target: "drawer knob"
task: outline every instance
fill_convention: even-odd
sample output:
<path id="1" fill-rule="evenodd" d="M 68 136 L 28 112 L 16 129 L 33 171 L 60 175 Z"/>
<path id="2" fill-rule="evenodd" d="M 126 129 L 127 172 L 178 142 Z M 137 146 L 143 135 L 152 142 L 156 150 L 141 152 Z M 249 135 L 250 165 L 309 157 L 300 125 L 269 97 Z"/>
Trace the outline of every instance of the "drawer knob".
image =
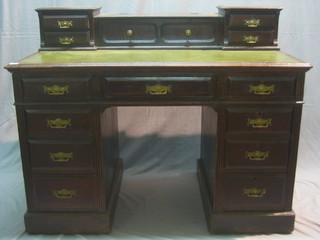
<path id="1" fill-rule="evenodd" d="M 72 126 L 71 121 L 71 119 L 64 119 L 58 118 L 53 120 L 51 119 L 47 119 L 47 126 L 53 129 L 64 129 L 68 127 Z"/>
<path id="2" fill-rule="evenodd" d="M 73 43 L 74 42 L 74 38 L 72 37 L 63 37 L 59 39 L 59 42 L 63 45 L 69 45 Z"/>
<path id="3" fill-rule="evenodd" d="M 245 18 L 244 24 L 246 27 L 253 28 L 257 28 L 260 24 L 260 20 L 258 19 L 253 19 L 255 18 L 246 20 Z"/>
<path id="4" fill-rule="evenodd" d="M 244 187 L 243 192 L 247 197 L 254 198 L 259 198 L 263 197 L 266 193 L 266 188 L 258 189 L 260 188 L 245 188 Z"/>
<path id="5" fill-rule="evenodd" d="M 71 21 L 63 20 L 65 21 L 58 21 L 57 24 L 58 22 L 58 27 L 62 29 L 67 29 L 72 27 L 73 26 L 73 22 Z"/>
<path id="6" fill-rule="evenodd" d="M 158 84 L 150 86 L 151 85 L 146 85 L 146 93 L 150 94 L 151 95 L 165 95 L 172 92 L 171 87 L 171 85 L 166 85 L 168 86 L 162 85 L 159 83 Z"/>
<path id="7" fill-rule="evenodd" d="M 185 36 L 190 37 L 192 35 L 192 31 L 190 29 L 186 29 L 188 30 L 185 30 Z"/>
<path id="8" fill-rule="evenodd" d="M 69 93 L 69 86 L 62 86 L 54 85 L 50 87 L 47 86 L 43 86 L 43 89 L 44 93 L 48 94 L 49 95 L 55 95 L 53 96 L 59 95 L 63 95 Z"/>
<path id="9" fill-rule="evenodd" d="M 248 118 L 247 121 L 247 126 L 251 126 L 253 128 L 267 128 L 271 126 L 272 126 L 272 118 L 265 119 L 261 118 L 254 119 Z"/>
<path id="10" fill-rule="evenodd" d="M 126 35 L 129 37 L 132 37 L 134 35 L 134 31 L 130 29 L 126 31 Z"/>
<path id="11" fill-rule="evenodd" d="M 63 189 L 59 190 L 53 190 L 53 194 L 56 198 L 61 199 L 70 199 L 75 196 L 76 196 L 76 190 L 72 190 Z"/>
<path id="12" fill-rule="evenodd" d="M 269 156 L 269 151 L 261 152 L 263 151 L 255 151 L 251 152 L 247 151 L 245 153 L 245 157 L 249 159 L 251 161 L 262 161 L 266 160 Z"/>
<path id="13" fill-rule="evenodd" d="M 259 40 L 259 36 L 248 35 L 250 36 L 245 36 L 243 37 L 243 41 L 249 44 L 256 44 Z"/>
<path id="14" fill-rule="evenodd" d="M 73 158 L 73 152 L 65 153 L 66 152 L 61 152 L 51 153 L 50 151 L 49 155 L 51 160 L 55 162 L 68 162 L 72 160 Z"/>
<path id="15" fill-rule="evenodd" d="M 261 84 L 260 85 L 254 86 L 255 85 L 250 85 L 249 88 L 249 93 L 252 93 L 256 95 L 269 95 L 273 93 L 274 93 L 275 85 L 265 86 L 267 85 Z"/>

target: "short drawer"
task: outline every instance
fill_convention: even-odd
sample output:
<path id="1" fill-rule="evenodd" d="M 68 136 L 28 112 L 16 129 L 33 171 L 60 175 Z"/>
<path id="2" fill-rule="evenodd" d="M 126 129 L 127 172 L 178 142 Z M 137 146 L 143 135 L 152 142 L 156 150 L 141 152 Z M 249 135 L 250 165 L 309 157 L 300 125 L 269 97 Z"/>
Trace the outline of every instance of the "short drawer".
<path id="1" fill-rule="evenodd" d="M 69 48 L 67 47 L 85 46 L 89 46 L 90 44 L 90 32 L 88 31 L 83 31 L 81 32 L 44 32 L 44 37 L 45 45 L 48 47 L 64 47 Z"/>
<path id="2" fill-rule="evenodd" d="M 260 29 L 258 30 L 265 29 L 273 29 L 275 28 L 277 23 L 277 19 L 276 15 L 272 14 L 256 14 L 251 13 L 247 14 L 230 14 L 229 18 L 228 27 L 231 30 L 251 30 Z"/>
<path id="3" fill-rule="evenodd" d="M 274 44 L 274 31 L 228 31 L 228 37 L 229 45 L 244 46 L 259 46 L 266 45 L 273 46 Z"/>
<path id="4" fill-rule="evenodd" d="M 99 200 L 97 188 L 97 182 L 96 178 L 92 176 L 84 177 L 75 176 L 65 177 L 34 176 L 32 177 L 33 191 L 33 211 L 63 211 L 67 212 L 80 211 L 95 211 L 99 209 Z"/>
<path id="5" fill-rule="evenodd" d="M 282 133 L 286 134 L 290 134 L 292 126 L 293 112 L 293 107 L 283 107 L 283 108 L 275 106 L 271 108 L 270 106 L 268 107 L 246 108 L 242 109 L 230 108 L 227 109 L 227 131 L 229 134 L 236 133 L 248 134 L 252 133 L 257 134 L 278 134 Z"/>
<path id="6" fill-rule="evenodd" d="M 78 29 L 76 30 L 83 29 L 89 29 L 90 24 L 89 20 L 89 16 L 85 15 L 44 15 L 42 19 L 42 27 L 47 30 L 67 30 Z"/>
<path id="7" fill-rule="evenodd" d="M 227 76 L 228 80 L 228 87 L 227 94 L 229 98 L 239 99 L 244 98 L 255 100 L 269 100 L 294 98 L 296 94 L 296 78 L 292 76 L 293 77 L 277 76 L 269 76 L 266 74 L 262 74 L 259 76 L 247 76 L 246 74 L 242 74 L 231 74 Z"/>
<path id="8" fill-rule="evenodd" d="M 44 171 L 55 170 L 59 169 L 62 170 L 72 170 L 79 171 L 77 170 L 88 171 L 93 171 L 94 163 L 94 158 L 93 145 L 92 141 L 35 141 L 29 140 L 29 146 L 30 158 L 31 166 L 32 170 L 40 170 Z"/>
<path id="9" fill-rule="evenodd" d="M 23 99 L 26 101 L 40 101 L 38 100 L 50 101 L 65 100 L 63 101 L 80 100 L 87 99 L 91 97 L 91 77 L 84 77 L 83 75 L 78 77 L 77 76 L 65 78 L 57 77 L 58 78 L 46 77 L 22 77 Z"/>
<path id="10" fill-rule="evenodd" d="M 200 20 L 194 19 L 193 23 L 166 23 L 161 26 L 161 37 L 164 42 L 170 44 L 184 44 L 182 43 L 189 44 L 215 44 L 217 41 L 217 27 L 215 23 L 211 21 Z"/>
<path id="11" fill-rule="evenodd" d="M 287 175 L 261 175 L 247 174 L 237 175 L 229 174 L 224 177 L 223 182 L 222 207 L 222 210 L 227 211 L 280 211 L 284 210 L 285 206 L 286 184 Z"/>
<path id="12" fill-rule="evenodd" d="M 106 77 L 105 82 L 105 97 L 131 97 L 153 99 L 162 98 L 160 97 L 170 98 L 193 97 L 198 96 L 209 97 L 213 97 L 213 92 L 212 81 L 213 77 Z"/>
<path id="13" fill-rule="evenodd" d="M 89 109 L 77 110 L 65 110 L 63 109 L 59 110 L 55 109 L 49 110 L 40 110 L 33 109 L 31 110 L 26 110 L 27 128 L 29 134 L 66 134 L 70 133 L 79 134 L 90 134 L 92 130 L 91 129 L 91 115 Z"/>
<path id="14" fill-rule="evenodd" d="M 281 140 L 277 139 L 273 140 L 265 140 L 261 139 L 257 140 L 226 140 L 225 145 L 225 170 L 242 170 L 249 171 L 247 170 L 256 171 L 262 170 L 265 171 L 287 171 L 287 167 L 289 156 L 290 143 L 288 139 Z"/>
<path id="15" fill-rule="evenodd" d="M 103 20 L 101 19 L 99 39 L 100 39 L 100 45 L 113 45 L 142 44 L 152 44 L 156 42 L 158 33 L 157 27 L 155 23 L 144 21 L 140 21 L 132 19 L 131 21 L 118 19 L 109 19 Z"/>

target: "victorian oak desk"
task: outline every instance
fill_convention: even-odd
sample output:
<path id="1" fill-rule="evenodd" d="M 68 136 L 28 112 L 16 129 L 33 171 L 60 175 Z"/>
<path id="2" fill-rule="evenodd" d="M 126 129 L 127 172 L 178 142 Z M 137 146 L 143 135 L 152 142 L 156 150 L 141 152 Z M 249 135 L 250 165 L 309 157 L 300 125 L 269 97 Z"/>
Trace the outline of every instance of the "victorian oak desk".
<path id="1" fill-rule="evenodd" d="M 170 17 L 134 17 L 98 16 L 99 8 L 81 9 L 39 9 L 41 40 L 41 51 L 29 57 L 6 66 L 13 76 L 14 91 L 28 210 L 25 216 L 26 231 L 30 233 L 109 233 L 111 227 L 122 175 L 122 162 L 119 158 L 117 120 L 117 106 L 182 105 L 202 105 L 202 118 L 201 155 L 198 161 L 198 178 L 209 230 L 214 233 L 250 233 L 289 232 L 293 230 L 295 217 L 292 204 L 305 74 L 311 66 L 281 52 L 277 46 L 278 8 L 241 8 L 219 7 L 220 14 L 212 16 Z"/>

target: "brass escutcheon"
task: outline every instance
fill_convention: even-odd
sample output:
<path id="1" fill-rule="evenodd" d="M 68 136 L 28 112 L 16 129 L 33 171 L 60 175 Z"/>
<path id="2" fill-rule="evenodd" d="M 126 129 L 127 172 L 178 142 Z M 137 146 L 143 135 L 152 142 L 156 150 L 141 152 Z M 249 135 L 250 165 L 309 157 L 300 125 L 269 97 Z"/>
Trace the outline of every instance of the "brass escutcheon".
<path id="1" fill-rule="evenodd" d="M 59 28 L 64 29 L 71 28 L 73 26 L 73 22 L 71 21 L 63 20 L 65 21 L 57 21 L 58 25 Z"/>
<path id="2" fill-rule="evenodd" d="M 151 95 L 165 95 L 172 92 L 171 87 L 171 85 L 166 86 L 162 85 L 159 82 L 158 84 L 150 86 L 151 85 L 146 85 L 146 93 L 149 93 Z"/>
<path id="3" fill-rule="evenodd" d="M 266 188 L 258 189 L 260 188 L 245 188 L 244 187 L 243 192 L 247 197 L 254 198 L 259 198 L 263 197 L 266 193 Z"/>
<path id="4" fill-rule="evenodd" d="M 248 118 L 247 121 L 247 126 L 251 126 L 253 128 L 267 128 L 271 126 L 272 126 L 272 118 L 265 119 L 261 118 L 254 119 Z"/>
<path id="5" fill-rule="evenodd" d="M 59 190 L 53 190 L 53 194 L 56 198 L 61 199 L 70 199 L 75 196 L 76 196 L 76 190 L 72 190 L 63 189 Z"/>
<path id="6" fill-rule="evenodd" d="M 63 95 L 69 93 L 69 86 L 62 86 L 54 85 L 50 87 L 46 86 L 43 86 L 43 89 L 44 93 L 48 94 L 49 95 Z"/>
<path id="7" fill-rule="evenodd" d="M 259 26 L 260 24 L 260 20 L 258 19 L 253 19 L 255 18 L 251 19 L 247 20 L 247 18 L 244 22 L 244 25 L 247 27 L 251 28 L 255 28 Z"/>
<path id="8" fill-rule="evenodd" d="M 247 151 L 245 153 L 245 157 L 252 161 L 262 161 L 266 160 L 269 156 L 269 151 L 267 151 L 263 152 L 258 150 L 259 151 L 255 151 L 251 152 Z"/>
<path id="9" fill-rule="evenodd" d="M 255 85 L 250 85 L 249 88 L 249 93 L 252 93 L 256 95 L 269 95 L 273 93 L 274 93 L 275 85 L 265 86 L 267 85 L 261 84 L 260 85 L 254 86 Z"/>
<path id="10" fill-rule="evenodd" d="M 61 152 L 51 153 L 50 151 L 49 155 L 51 160 L 55 162 L 68 162 L 72 160 L 73 158 L 73 152 L 65 153 L 66 152 Z"/>
<path id="11" fill-rule="evenodd" d="M 71 119 L 64 119 L 58 118 L 53 120 L 51 119 L 47 119 L 47 126 L 54 129 L 62 129 L 72 126 L 71 121 Z"/>
<path id="12" fill-rule="evenodd" d="M 259 40 L 259 36 L 258 36 L 248 35 L 250 36 L 245 36 L 243 37 L 243 41 L 249 44 L 254 44 L 258 42 Z"/>
<path id="13" fill-rule="evenodd" d="M 61 37 L 59 40 L 60 43 L 64 45 L 69 45 L 73 43 L 74 42 L 74 38 L 72 37 Z"/>

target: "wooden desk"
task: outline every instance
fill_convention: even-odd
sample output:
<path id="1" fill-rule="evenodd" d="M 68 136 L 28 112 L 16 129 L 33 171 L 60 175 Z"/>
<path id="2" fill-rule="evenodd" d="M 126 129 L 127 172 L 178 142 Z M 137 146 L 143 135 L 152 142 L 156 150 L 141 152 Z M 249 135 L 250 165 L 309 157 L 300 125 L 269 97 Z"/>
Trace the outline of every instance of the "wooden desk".
<path id="1" fill-rule="evenodd" d="M 279 51 L 172 50 L 99 50 L 95 51 L 50 51 L 40 52 L 18 62 L 9 64 L 6 68 L 13 74 L 16 108 L 28 208 L 25 218 L 26 231 L 30 233 L 106 233 L 110 231 L 121 180 L 122 162 L 119 158 L 117 122 L 117 106 L 154 105 L 202 105 L 202 122 L 201 155 L 198 161 L 198 176 L 209 230 L 214 233 L 291 232 L 294 226 L 294 213 L 292 209 L 292 201 L 302 105 L 305 73 L 311 66 Z"/>

